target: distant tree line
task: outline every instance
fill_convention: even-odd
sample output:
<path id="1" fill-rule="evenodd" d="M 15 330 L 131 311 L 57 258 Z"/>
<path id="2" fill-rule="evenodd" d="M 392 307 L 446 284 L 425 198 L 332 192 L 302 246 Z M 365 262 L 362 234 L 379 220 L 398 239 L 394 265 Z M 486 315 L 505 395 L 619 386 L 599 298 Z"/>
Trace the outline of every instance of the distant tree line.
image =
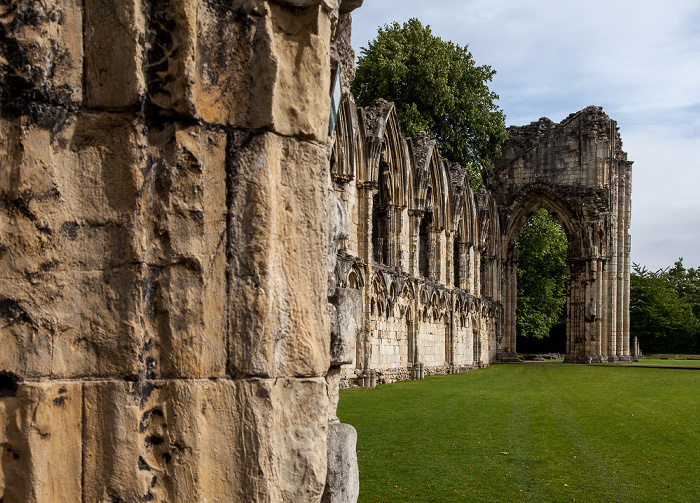
<path id="1" fill-rule="evenodd" d="M 700 269 L 684 268 L 681 257 L 673 266 L 652 272 L 637 264 L 633 264 L 631 275 L 630 310 L 630 331 L 632 337 L 637 336 L 643 353 L 669 353 L 692 354 L 700 353 Z"/>

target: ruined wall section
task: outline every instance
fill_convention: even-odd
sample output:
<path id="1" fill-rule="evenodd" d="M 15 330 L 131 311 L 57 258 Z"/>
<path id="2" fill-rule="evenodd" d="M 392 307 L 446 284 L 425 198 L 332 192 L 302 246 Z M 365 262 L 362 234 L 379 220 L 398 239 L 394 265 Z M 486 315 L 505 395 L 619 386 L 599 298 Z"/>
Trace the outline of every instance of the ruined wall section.
<path id="1" fill-rule="evenodd" d="M 331 172 L 334 193 L 348 214 L 348 236 L 339 243 L 335 275 L 338 286 L 361 293 L 361 325 L 354 359 L 343 366 L 343 386 L 358 385 L 371 386 L 373 382 L 390 382 L 433 374 L 468 370 L 495 362 L 497 348 L 502 342 L 503 314 L 500 283 L 499 224 L 495 202 L 488 193 L 472 193 L 463 169 L 442 159 L 435 142 L 425 134 L 406 139 L 401 132 L 394 104 L 380 98 L 364 108 L 356 107 L 352 95 L 346 94 L 342 103 L 332 149 Z M 482 255 L 492 258 L 482 273 L 480 260 Z"/>
<path id="2" fill-rule="evenodd" d="M 330 360 L 330 328 L 327 310 L 328 220 L 328 123 L 332 36 L 339 17 L 362 2 L 232 0 L 29 1 L 0 5 L 0 475 L 0 498 L 4 501 L 319 501 L 326 485 L 328 427 L 334 396 L 326 378 Z"/>
<path id="3" fill-rule="evenodd" d="M 504 271 L 506 336 L 504 356 L 515 354 L 515 328 L 517 259 L 514 246 L 524 222 L 538 209 L 545 208 L 558 219 L 568 238 L 567 270 L 567 361 L 577 362 L 629 360 L 629 277 L 631 186 L 631 163 L 623 149 L 616 122 L 608 117 L 600 107 L 587 107 L 557 124 L 545 118 L 526 126 L 509 128 L 509 137 L 502 149 L 503 155 L 485 171 L 485 185 L 497 203 L 502 230 L 502 260 Z"/>

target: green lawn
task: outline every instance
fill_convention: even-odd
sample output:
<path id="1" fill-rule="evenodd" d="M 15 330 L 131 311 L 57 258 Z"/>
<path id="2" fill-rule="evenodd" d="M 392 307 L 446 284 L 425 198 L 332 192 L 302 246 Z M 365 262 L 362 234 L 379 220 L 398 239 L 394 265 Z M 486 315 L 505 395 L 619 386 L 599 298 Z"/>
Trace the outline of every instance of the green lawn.
<path id="1" fill-rule="evenodd" d="M 700 367 L 700 360 L 694 359 L 669 359 L 649 358 L 645 358 L 631 364 L 637 366 L 660 366 L 683 367 Z"/>
<path id="2" fill-rule="evenodd" d="M 409 502 L 481 501 L 590 502 L 700 502 L 700 372 L 692 370 L 542 364 L 509 364 L 456 375 L 428 377 L 425 381 L 409 381 L 378 387 L 374 390 L 354 389 L 341 391 L 338 415 L 342 421 L 352 424 L 357 428 L 361 488 L 360 501 Z"/>

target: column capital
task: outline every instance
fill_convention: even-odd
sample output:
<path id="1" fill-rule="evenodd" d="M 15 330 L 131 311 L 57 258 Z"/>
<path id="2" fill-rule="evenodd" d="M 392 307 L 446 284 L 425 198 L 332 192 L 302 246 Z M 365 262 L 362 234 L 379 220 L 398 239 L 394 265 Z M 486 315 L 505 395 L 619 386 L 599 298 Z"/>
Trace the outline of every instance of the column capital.
<path id="1" fill-rule="evenodd" d="M 378 189 L 378 182 L 373 180 L 367 181 L 359 180 L 356 182 L 356 186 L 360 189 L 369 190 L 374 190 Z"/>

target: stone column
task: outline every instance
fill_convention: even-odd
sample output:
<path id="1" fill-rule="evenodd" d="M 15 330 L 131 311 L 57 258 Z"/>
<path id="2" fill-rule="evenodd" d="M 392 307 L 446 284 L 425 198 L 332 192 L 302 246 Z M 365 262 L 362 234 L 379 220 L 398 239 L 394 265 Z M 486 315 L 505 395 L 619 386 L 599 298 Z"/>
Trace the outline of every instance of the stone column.
<path id="1" fill-rule="evenodd" d="M 455 259 L 458 263 L 459 277 L 459 283 L 454 285 L 458 288 L 469 291 L 469 248 L 467 247 L 467 243 L 461 242 L 456 246 L 459 254 Z"/>
<path id="2" fill-rule="evenodd" d="M 625 360 L 625 292 L 626 288 L 625 279 L 625 239 L 627 232 L 625 228 L 626 200 L 626 189 L 625 185 L 626 175 L 624 167 L 618 165 L 617 192 L 617 246 L 616 250 L 617 260 L 617 270 L 616 274 L 617 286 L 617 296 L 616 300 L 617 308 L 617 320 L 616 318 L 617 332 L 616 355 L 618 359 Z"/>
<path id="3" fill-rule="evenodd" d="M 419 265 L 420 243 L 420 226 L 421 220 L 425 212 L 421 210 L 408 210 L 409 222 L 409 235 L 408 250 L 409 254 L 408 269 L 409 274 L 415 277 L 420 277 Z"/>
<path id="4" fill-rule="evenodd" d="M 440 236 L 440 231 L 434 227 L 430 227 L 428 231 L 429 232 L 428 245 L 428 279 L 434 282 L 438 282 L 440 278 L 441 265 L 440 246 L 439 240 Z"/>
<path id="5" fill-rule="evenodd" d="M 505 347 L 506 351 L 516 354 L 517 358 L 516 347 L 517 343 L 516 338 L 516 331 L 517 290 L 517 260 L 514 256 L 506 262 L 505 270 L 505 290 L 503 298 L 504 300 L 504 327 Z"/>
<path id="6" fill-rule="evenodd" d="M 482 296 L 481 287 L 481 255 L 477 248 L 474 251 L 474 258 L 472 270 L 473 270 L 473 288 L 472 290 L 474 295 L 478 297 Z"/>
<path id="7" fill-rule="evenodd" d="M 475 250 L 473 245 L 467 244 L 467 251 L 466 258 L 467 284 L 466 289 L 468 292 L 476 295 L 475 290 L 475 276 L 476 261 L 474 257 L 475 255 Z"/>
<path id="8" fill-rule="evenodd" d="M 403 268 L 405 264 L 403 251 L 404 247 L 404 237 L 402 233 L 403 227 L 403 211 L 405 207 L 397 205 L 388 205 L 387 209 L 388 227 L 388 238 L 387 265 L 394 267 L 399 267 Z"/>
<path id="9" fill-rule="evenodd" d="M 250 2 L 231 0 L 224 6 L 202 0 L 160 1 L 61 0 L 31 7 L 3 9 L 0 46 L 13 55 L 0 66 L 3 100 L 0 110 L 0 194 L 2 300 L 6 308 L 0 311 L 0 500 L 45 503 L 112 501 L 320 501 L 327 479 L 327 437 L 335 391 L 329 369 L 331 342 L 328 308 L 329 165 L 328 120 L 330 113 L 331 40 L 340 10 L 349 11 L 362 1 Z"/>
<path id="10" fill-rule="evenodd" d="M 446 233 L 445 248 L 445 254 L 444 281 L 445 286 L 458 286 L 456 283 L 457 279 L 455 276 L 455 260 L 458 259 L 454 254 L 454 241 L 455 237 L 454 233 Z"/>
<path id="11" fill-rule="evenodd" d="M 374 252 L 372 245 L 372 241 L 373 223 L 372 219 L 374 200 L 374 196 L 378 189 L 378 185 L 376 181 L 358 181 L 357 185 L 359 196 L 359 218 L 360 222 L 358 235 L 359 245 L 359 255 L 365 263 L 371 266 Z"/>
<path id="12" fill-rule="evenodd" d="M 624 248 L 624 259 L 623 278 L 624 294 L 623 307 L 624 311 L 623 316 L 623 338 L 625 346 L 625 356 L 630 356 L 630 314 L 629 310 L 630 298 L 630 268 L 631 237 L 628 232 L 631 224 L 631 172 L 632 162 L 626 162 L 625 167 L 626 176 L 625 195 L 624 232 L 625 243 Z"/>
<path id="13" fill-rule="evenodd" d="M 596 297 L 598 305 L 596 324 L 596 334 L 597 340 L 596 349 L 596 353 L 598 361 L 603 361 L 604 350 L 606 346 L 604 310 L 605 302 L 604 290 L 605 286 L 604 275 L 604 260 L 595 260 L 596 270 L 595 284 L 596 288 Z"/>

